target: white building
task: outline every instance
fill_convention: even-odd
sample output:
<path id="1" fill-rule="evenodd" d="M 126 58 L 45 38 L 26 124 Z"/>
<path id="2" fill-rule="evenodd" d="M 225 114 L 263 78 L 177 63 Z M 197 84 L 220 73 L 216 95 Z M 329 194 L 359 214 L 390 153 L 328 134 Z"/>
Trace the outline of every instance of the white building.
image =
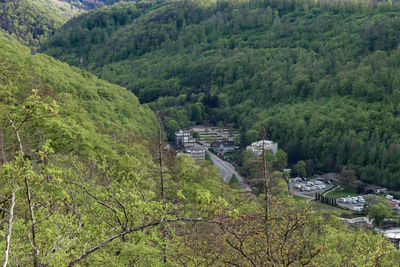
<path id="1" fill-rule="evenodd" d="M 387 237 L 395 246 L 398 249 L 400 249 L 400 228 L 395 228 L 386 230 L 379 229 L 379 230 L 383 236 Z M 376 227 L 375 229 L 377 229 Z"/>
<path id="2" fill-rule="evenodd" d="M 204 160 L 205 160 L 205 151 L 204 147 L 196 143 L 194 146 L 186 148 L 184 152 L 188 154 L 198 163 Z"/>
<path id="3" fill-rule="evenodd" d="M 195 141 L 191 136 L 190 132 L 189 131 L 185 131 L 181 130 L 175 133 L 176 140 L 176 143 L 177 147 L 186 147 L 190 146 L 190 147 L 194 145 Z"/>
<path id="4" fill-rule="evenodd" d="M 191 135 L 189 131 L 179 130 L 181 131 L 179 131 L 175 133 L 176 141 L 177 152 L 178 154 L 183 153 L 189 154 L 192 158 L 194 158 L 196 162 L 200 162 L 205 159 L 205 151 L 204 147 L 198 144 L 197 144 L 195 139 L 191 137 Z"/>
<path id="5" fill-rule="evenodd" d="M 268 140 L 262 140 L 253 143 L 249 146 L 246 147 L 247 150 L 252 150 L 255 155 L 257 156 L 261 156 L 263 152 L 263 145 L 266 152 L 271 152 L 275 154 L 278 150 L 278 144 Z"/>

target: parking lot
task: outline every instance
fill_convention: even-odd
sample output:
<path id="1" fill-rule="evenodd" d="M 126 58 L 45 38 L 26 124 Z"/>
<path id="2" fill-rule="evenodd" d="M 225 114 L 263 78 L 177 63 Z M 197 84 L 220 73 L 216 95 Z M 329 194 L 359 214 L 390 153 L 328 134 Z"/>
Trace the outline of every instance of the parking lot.
<path id="1" fill-rule="evenodd" d="M 330 180 L 320 179 L 313 179 L 303 178 L 295 177 L 297 178 L 292 178 L 290 182 L 289 183 L 289 189 L 292 194 L 298 196 L 308 198 L 315 198 L 315 193 L 321 193 L 332 188 L 334 185 Z"/>

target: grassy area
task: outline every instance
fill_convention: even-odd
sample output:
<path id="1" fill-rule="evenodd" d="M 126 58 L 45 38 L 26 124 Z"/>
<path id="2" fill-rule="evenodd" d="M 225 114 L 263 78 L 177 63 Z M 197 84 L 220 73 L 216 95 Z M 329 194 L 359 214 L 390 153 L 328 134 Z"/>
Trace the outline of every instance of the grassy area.
<path id="1" fill-rule="evenodd" d="M 333 190 L 337 190 L 334 188 L 338 187 L 338 185 L 334 185 L 333 187 L 327 189 L 322 192 L 321 191 L 321 195 L 323 195 L 327 192 Z"/>
<path id="2" fill-rule="evenodd" d="M 293 199 L 296 201 L 307 201 L 307 198 L 294 195 L 292 195 Z"/>
<path id="3" fill-rule="evenodd" d="M 357 217 L 361 216 L 353 213 L 355 212 L 349 210 L 343 209 L 339 207 L 335 207 L 324 204 L 317 202 L 319 203 L 315 203 L 315 210 L 316 212 L 320 212 L 322 214 L 328 214 L 337 216 L 342 217 L 349 218 L 353 217 Z"/>
<path id="4" fill-rule="evenodd" d="M 331 192 L 326 195 L 327 197 L 336 198 L 341 198 L 349 196 L 357 196 L 358 194 L 356 189 L 349 189 L 339 188 Z"/>

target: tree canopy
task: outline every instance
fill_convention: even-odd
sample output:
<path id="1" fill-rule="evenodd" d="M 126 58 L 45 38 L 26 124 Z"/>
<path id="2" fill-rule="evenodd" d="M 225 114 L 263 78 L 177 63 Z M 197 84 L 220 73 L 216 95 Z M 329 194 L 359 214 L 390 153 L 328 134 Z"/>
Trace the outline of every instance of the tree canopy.
<path id="1" fill-rule="evenodd" d="M 153 266 L 202 266 L 236 264 L 243 266 L 261 266 L 277 264 L 310 265 L 318 266 L 329 261 L 338 266 L 378 264 L 383 266 L 399 262 L 399 253 L 387 239 L 369 232 L 350 232 L 340 224 L 338 219 L 314 211 L 311 203 L 295 201 L 287 192 L 285 177 L 279 171 L 270 174 L 264 166 L 261 178 L 269 178 L 272 186 L 264 199 L 233 189 L 222 183 L 217 170 L 207 161 L 197 164 L 188 156 L 176 156 L 163 141 L 162 127 L 148 107 L 141 104 L 133 94 L 121 87 L 99 79 L 85 71 L 68 65 L 42 54 L 31 55 L 29 48 L 0 38 L 0 163 L 0 231 L 1 237 L 0 250 L 4 252 L 3 265 L 32 266 L 130 266 L 134 265 Z M 286 155 L 281 152 L 264 158 L 263 165 L 281 170 L 286 164 Z"/>
<path id="2" fill-rule="evenodd" d="M 31 47 L 32 49 L 36 49 L 42 42 L 53 34 L 57 28 L 67 21 L 67 17 L 53 11 L 34 1 L 22 0 L 13 0 L 11 1 L 0 1 L 0 32 L 3 32 L 9 35 L 23 44 Z"/>
<path id="3" fill-rule="evenodd" d="M 250 144 L 259 134 L 259 122 L 265 124 L 270 137 L 287 153 L 290 166 L 303 159 L 307 164 L 307 170 L 332 171 L 340 172 L 345 166 L 352 165 L 358 179 L 400 190 L 399 156 L 400 138 L 398 134 L 399 92 L 399 75 L 400 53 L 398 48 L 400 27 L 398 2 L 388 1 L 303 1 L 251 0 L 246 1 L 176 1 L 137 3 L 118 3 L 73 18 L 42 46 L 41 51 L 71 64 L 84 68 L 104 79 L 123 85 L 136 94 L 142 103 L 148 103 L 151 108 L 160 111 L 170 131 L 201 122 L 229 124 L 242 130 L 244 144 Z"/>

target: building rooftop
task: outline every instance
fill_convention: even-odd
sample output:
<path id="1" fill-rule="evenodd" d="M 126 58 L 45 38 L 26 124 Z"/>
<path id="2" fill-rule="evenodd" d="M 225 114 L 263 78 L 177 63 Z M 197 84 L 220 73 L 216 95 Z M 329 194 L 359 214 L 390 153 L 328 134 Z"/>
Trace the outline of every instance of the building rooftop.
<path id="1" fill-rule="evenodd" d="M 221 146 L 219 145 L 228 146 L 234 146 L 234 141 L 214 141 L 216 142 L 212 142 L 211 145 L 214 146 Z"/>

